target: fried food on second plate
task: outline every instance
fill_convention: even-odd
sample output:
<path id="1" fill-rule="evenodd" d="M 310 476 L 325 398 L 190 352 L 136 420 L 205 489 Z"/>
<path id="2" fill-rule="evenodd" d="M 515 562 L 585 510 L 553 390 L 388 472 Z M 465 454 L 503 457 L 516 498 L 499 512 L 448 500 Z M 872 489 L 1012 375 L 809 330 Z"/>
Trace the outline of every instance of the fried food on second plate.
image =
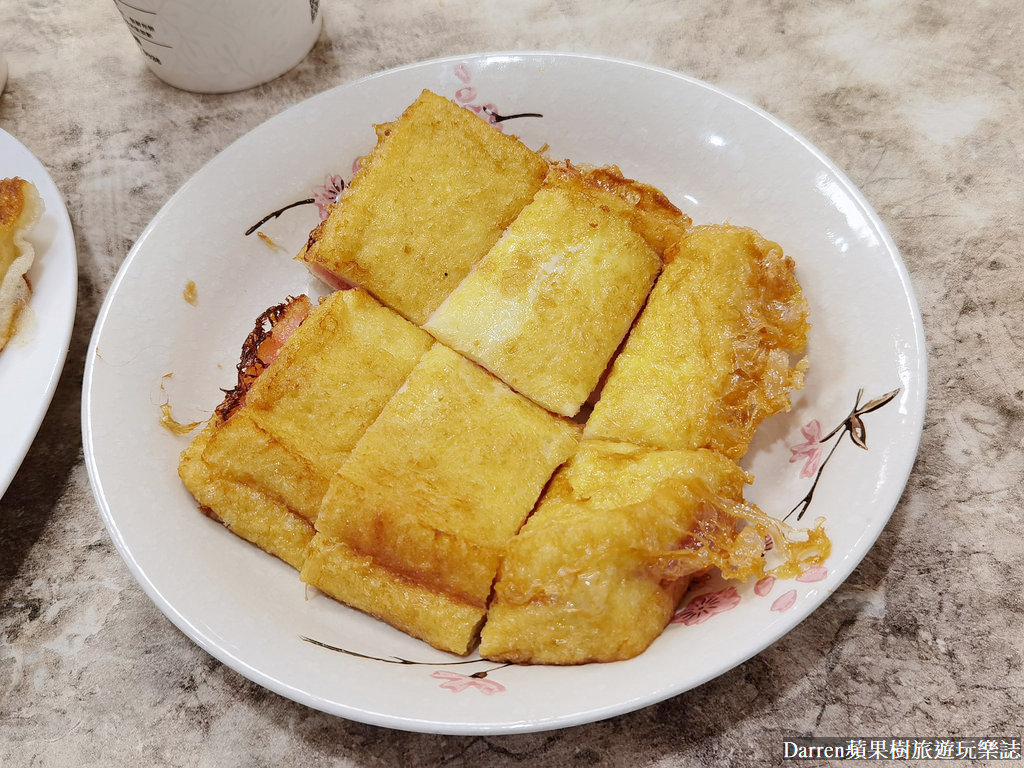
<path id="1" fill-rule="evenodd" d="M 302 579 L 331 595 L 441 649 L 464 655 L 474 645 L 501 554 L 528 514 L 554 470 L 575 451 L 579 426 L 544 411 L 469 361 L 438 343 L 423 358 L 361 439 L 333 479 L 317 518 L 317 532 L 302 571 Z"/>
<path id="2" fill-rule="evenodd" d="M 432 342 L 428 335 L 360 290 L 338 291 L 314 309 L 304 296 L 272 310 L 270 331 L 262 328 L 262 320 L 247 341 L 239 371 L 239 386 L 232 390 L 199 435 L 183 453 L 178 472 L 204 511 L 234 532 L 299 569 L 314 531 L 313 523 L 332 476 Z"/>
<path id="3" fill-rule="evenodd" d="M 43 212 L 43 203 L 35 187 L 31 182 L 16 177 L 0 179 L 0 351 L 16 332 L 18 315 L 29 299 L 32 290 L 25 276 L 32 264 L 35 254 L 33 247 L 25 237 L 35 225 Z"/>
<path id="4" fill-rule="evenodd" d="M 417 324 L 422 324 L 494 243 L 539 188 L 547 170 L 547 162 L 512 136 L 505 135 L 467 109 L 429 91 L 425 91 L 397 120 L 377 127 L 378 143 L 327 218 L 313 233 L 298 258 L 308 263 L 314 272 L 336 287 L 345 283 L 361 286 Z"/>
<path id="5" fill-rule="evenodd" d="M 758 425 L 769 416 L 790 406 L 789 391 L 801 388 L 806 362 L 792 363 L 791 356 L 804 350 L 808 329 L 808 307 L 794 273 L 794 262 L 775 244 L 751 229 L 725 225 L 695 227 L 682 241 L 651 292 L 648 302 L 612 368 L 585 429 L 585 437 L 614 439 L 668 449 L 711 448 L 738 460 L 746 451 Z"/>
<path id="6" fill-rule="evenodd" d="M 508 549 L 500 567 L 493 598 L 481 636 L 480 655 L 491 660 L 539 664 L 576 664 L 622 660 L 638 655 L 664 630 L 693 574 L 718 564 L 727 572 L 748 575 L 760 565 L 765 540 L 751 529 L 740 535 L 731 508 L 741 503 L 746 474 L 732 461 L 713 451 L 665 451 L 608 441 L 584 440 L 574 458 L 556 474 L 533 514 Z"/>
<path id="7" fill-rule="evenodd" d="M 659 254 L 635 228 L 646 221 L 637 208 L 602 187 L 587 182 L 581 173 L 567 165 L 553 166 L 543 186 L 502 237 L 422 327 L 437 338 L 482 365 L 518 391 L 553 412 L 572 418 L 590 395 L 640 309 L 662 264 Z"/>

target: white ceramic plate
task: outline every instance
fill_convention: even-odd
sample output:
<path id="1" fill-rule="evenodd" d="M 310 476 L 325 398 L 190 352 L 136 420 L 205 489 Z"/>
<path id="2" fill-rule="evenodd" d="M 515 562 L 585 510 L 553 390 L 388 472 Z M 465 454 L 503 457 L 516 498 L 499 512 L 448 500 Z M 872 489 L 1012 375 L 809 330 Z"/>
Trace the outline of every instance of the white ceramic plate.
<path id="1" fill-rule="evenodd" d="M 35 260 L 28 273 L 32 294 L 28 307 L 19 318 L 19 330 L 0 353 L 0 497 L 5 492 L 31 445 L 50 403 L 65 361 L 74 320 L 77 294 L 77 258 L 71 223 L 61 194 L 44 167 L 31 152 L 9 134 L 0 129 L 0 177 L 7 178 L 17 176 L 34 183 L 45 205 L 45 211 L 28 239 L 35 248 Z"/>
<path id="2" fill-rule="evenodd" d="M 88 467 L 102 515 L 119 550 L 148 594 L 180 629 L 219 660 L 274 691 L 324 711 L 364 722 L 417 731 L 469 734 L 542 730 L 597 720 L 645 706 L 696 686 L 752 656 L 792 628 L 840 585 L 874 542 L 902 493 L 918 446 L 925 399 L 925 355 L 921 323 L 904 265 L 878 217 L 845 176 L 816 149 L 774 118 L 706 84 L 672 72 L 601 58 L 543 53 L 474 55 L 411 65 L 335 88 L 289 109 L 237 141 L 196 174 L 161 210 L 128 256 L 100 312 L 87 361 L 82 424 Z M 801 526 L 822 515 L 834 548 L 828 563 L 796 580 L 732 586 L 708 582 L 688 597 L 674 622 L 644 655 L 626 662 L 565 668 L 503 666 L 479 660 L 463 663 L 317 594 L 307 596 L 295 572 L 202 516 L 176 476 L 177 457 L 188 441 L 159 426 L 160 404 L 170 402 L 177 421 L 204 420 L 234 381 L 240 345 L 258 313 L 290 294 L 320 290 L 292 258 L 320 217 L 312 203 L 288 209 L 259 228 L 269 240 L 242 234 L 265 215 L 295 201 L 322 195 L 326 176 L 351 177 L 353 162 L 375 144 L 372 124 L 395 118 L 425 88 L 502 116 L 536 113 L 499 122 L 535 149 L 548 143 L 552 157 L 597 164 L 617 163 L 628 176 L 656 185 L 698 222 L 730 221 L 758 228 L 792 254 L 812 308 L 811 373 L 791 412 L 768 420 L 744 463 L 758 476 L 749 497 L 780 517 L 816 489 Z M 853 420 L 851 411 L 895 390 L 890 400 Z M 182 297 L 189 280 L 198 288 L 194 307 Z M 864 426 L 866 451 L 849 439 Z"/>

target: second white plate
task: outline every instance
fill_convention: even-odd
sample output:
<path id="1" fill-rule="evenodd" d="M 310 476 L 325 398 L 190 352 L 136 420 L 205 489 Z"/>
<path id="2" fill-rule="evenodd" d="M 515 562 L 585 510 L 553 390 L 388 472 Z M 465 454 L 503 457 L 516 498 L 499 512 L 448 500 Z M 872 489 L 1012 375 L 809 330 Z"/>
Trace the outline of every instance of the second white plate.
<path id="1" fill-rule="evenodd" d="M 74 322 L 77 298 L 77 255 L 71 223 L 61 194 L 46 169 L 28 149 L 5 131 L 0 130 L 0 178 L 19 177 L 34 183 L 44 203 L 44 212 L 29 238 L 35 249 L 35 258 L 28 274 L 32 294 L 27 307 L 18 318 L 19 330 L 0 353 L 0 497 L 4 493 L 20 466 L 36 435 L 54 394 L 65 360 Z"/>

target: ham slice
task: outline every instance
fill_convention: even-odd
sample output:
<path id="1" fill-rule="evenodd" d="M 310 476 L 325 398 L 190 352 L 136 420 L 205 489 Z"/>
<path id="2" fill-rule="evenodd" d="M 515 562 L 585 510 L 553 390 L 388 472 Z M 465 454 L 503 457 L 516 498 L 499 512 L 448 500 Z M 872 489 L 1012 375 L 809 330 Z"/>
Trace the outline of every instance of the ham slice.
<path id="1" fill-rule="evenodd" d="M 271 365 L 281 348 L 294 331 L 302 324 L 312 310 L 312 304 L 307 296 L 301 295 L 269 308 L 257 318 L 254 328 L 243 345 L 238 369 L 238 380 L 234 389 L 225 391 L 226 396 L 215 411 L 225 421 L 244 404 L 246 394 L 259 375 Z"/>

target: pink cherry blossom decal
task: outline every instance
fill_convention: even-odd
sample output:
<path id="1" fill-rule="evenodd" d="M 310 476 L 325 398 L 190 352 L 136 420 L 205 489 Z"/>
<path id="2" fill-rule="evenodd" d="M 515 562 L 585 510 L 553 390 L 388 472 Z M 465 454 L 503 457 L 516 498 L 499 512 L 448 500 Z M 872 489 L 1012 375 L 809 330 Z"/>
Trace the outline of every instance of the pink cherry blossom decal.
<path id="1" fill-rule="evenodd" d="M 785 521 L 795 514 L 798 521 L 802 520 L 809 507 L 825 467 L 829 462 L 842 442 L 844 437 L 848 436 L 854 445 L 864 450 L 868 450 L 866 425 L 863 417 L 892 401 L 902 390 L 898 388 L 862 404 L 864 388 L 858 390 L 854 405 L 848 416 L 836 427 L 823 436 L 820 421 L 813 419 L 800 429 L 806 441 L 791 447 L 790 463 L 804 461 L 800 474 L 800 478 L 814 478 L 804 497 L 781 519 Z M 826 456 L 826 443 L 839 434 Z"/>
<path id="2" fill-rule="evenodd" d="M 455 100 L 462 106 L 470 110 L 489 123 L 499 132 L 504 132 L 504 127 L 500 121 L 496 107 L 492 104 L 481 105 L 474 103 L 478 95 L 477 88 L 471 85 L 472 75 L 466 64 L 455 65 L 454 75 L 466 85 L 457 89 L 454 95 Z M 500 119 L 510 119 L 511 115 Z M 532 114 L 528 116 L 540 116 Z"/>
<path id="3" fill-rule="evenodd" d="M 769 575 L 759 580 L 755 585 L 754 590 L 755 594 L 761 597 L 767 596 L 771 591 L 776 581 L 776 577 Z"/>
<path id="4" fill-rule="evenodd" d="M 499 683 L 489 680 L 448 670 L 436 670 L 431 675 L 434 679 L 444 680 L 439 687 L 458 693 L 470 688 L 476 688 L 486 695 L 491 695 L 507 690 Z"/>
<path id="5" fill-rule="evenodd" d="M 820 465 L 825 446 L 821 441 L 822 435 L 821 425 L 818 419 L 814 419 L 800 429 L 806 441 L 790 448 L 791 452 L 790 463 L 794 463 L 803 460 L 804 464 L 800 473 L 800 478 L 812 478 L 816 473 Z"/>
<path id="6" fill-rule="evenodd" d="M 494 104 L 490 103 L 482 105 L 483 116 L 486 120 L 497 128 L 502 129 L 501 125 L 496 122 L 498 113 L 497 108 Z"/>
<path id="7" fill-rule="evenodd" d="M 770 611 L 784 612 L 790 609 L 795 604 L 797 597 L 797 593 L 795 589 L 788 591 L 775 600 L 771 606 Z"/>
<path id="8" fill-rule="evenodd" d="M 329 214 L 329 206 L 337 202 L 344 188 L 344 182 L 341 176 L 334 174 L 326 175 L 324 184 L 313 189 L 313 198 L 320 215 L 321 220 L 325 220 Z"/>
<path id="9" fill-rule="evenodd" d="M 826 578 L 828 574 L 828 570 L 823 566 L 818 565 L 809 568 L 800 575 L 796 577 L 796 581 L 803 582 L 815 582 L 820 581 Z"/>
<path id="10" fill-rule="evenodd" d="M 735 608 L 739 603 L 741 598 L 733 586 L 722 590 L 697 596 L 690 600 L 686 607 L 676 613 L 670 623 L 680 623 L 690 626 L 703 623 L 713 616 Z"/>

